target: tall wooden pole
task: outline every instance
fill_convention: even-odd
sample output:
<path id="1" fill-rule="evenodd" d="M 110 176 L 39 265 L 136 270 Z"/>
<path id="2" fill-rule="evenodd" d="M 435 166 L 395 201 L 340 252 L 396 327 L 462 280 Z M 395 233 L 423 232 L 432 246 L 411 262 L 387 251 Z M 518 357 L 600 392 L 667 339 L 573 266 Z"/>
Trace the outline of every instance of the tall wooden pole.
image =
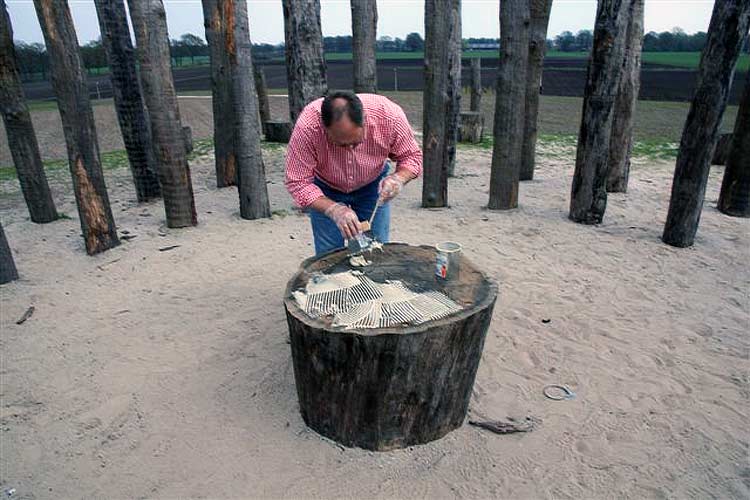
<path id="1" fill-rule="evenodd" d="M 87 253 L 92 255 L 119 245 L 114 219 L 111 210 L 103 175 L 95 124 L 78 43 L 70 11 L 66 0 L 33 0 L 46 44 L 51 69 L 52 85 L 56 95 L 65 138 L 69 163 L 82 231 Z"/>
<path id="2" fill-rule="evenodd" d="M 125 7 L 123 0 L 95 0 L 95 4 L 104 48 L 107 56 L 116 112 L 135 185 L 137 198 L 140 203 L 160 196 L 161 192 L 158 176 L 158 169 L 137 74 L 135 52 L 133 48 Z"/>
<path id="3" fill-rule="evenodd" d="M 18 279 L 18 275 L 14 260 L 1 223 L 0 224 L 0 285 Z"/>
<path id="4" fill-rule="evenodd" d="M 673 181 L 669 209 L 662 239 L 667 244 L 678 247 L 687 247 L 693 244 L 699 223 L 710 166 L 710 161 L 717 139 L 717 133 L 726 105 L 735 67 L 742 46 L 747 37 L 750 20 L 750 0 L 722 0 L 715 3 L 699 68 L 698 84 L 683 131 Z"/>
<path id="5" fill-rule="evenodd" d="M 728 215 L 740 217 L 750 217 L 750 77 L 746 77 L 745 85 L 739 107 L 725 168 L 718 204 L 718 209 Z"/>
<path id="6" fill-rule="evenodd" d="M 644 0 L 632 0 L 630 13 L 627 28 L 626 42 L 622 67 L 622 77 L 615 100 L 613 122 L 610 140 L 609 161 L 609 169 L 606 188 L 608 192 L 627 192 L 632 147 L 635 112 L 640 85 L 641 52 L 643 40 Z"/>
<path id="7" fill-rule="evenodd" d="M 461 0 L 425 0 L 425 85 L 423 95 L 423 160 L 424 168 L 422 202 L 422 207 L 444 207 L 448 204 L 447 181 L 454 169 L 461 95 Z"/>
<path id="8" fill-rule="evenodd" d="M 259 112 L 261 123 L 261 131 L 264 132 L 265 123 L 271 121 L 270 103 L 269 102 L 265 72 L 262 66 L 253 63 L 253 69 Z"/>
<path id="9" fill-rule="evenodd" d="M 352 34 L 353 71 L 354 91 L 358 93 L 377 93 L 376 49 L 377 23 L 378 18 L 377 7 L 377 0 L 351 0 Z"/>
<path id="10" fill-rule="evenodd" d="M 296 122 L 297 117 L 306 104 L 324 95 L 329 91 L 326 76 L 326 66 L 324 58 L 319 0 L 282 0 L 285 32 L 285 53 L 287 73 L 290 117 L 292 122 Z"/>
<path id="11" fill-rule="evenodd" d="M 500 8 L 501 42 L 497 84 L 493 137 L 494 141 L 490 181 L 490 194 L 488 208 L 504 210 L 516 208 L 518 204 L 518 190 L 523 140 L 523 127 L 524 123 L 526 78 L 528 63 L 528 46 L 530 17 L 529 0 L 501 0 Z"/>
<path id="12" fill-rule="evenodd" d="M 574 176 L 572 185 L 569 218 L 576 222 L 586 224 L 596 224 L 601 222 L 605 213 L 607 200 L 606 185 L 608 170 L 609 150 L 615 98 L 620 81 L 630 2 L 632 0 L 601 0 L 598 4 L 594 35 L 593 48 L 589 59 L 587 81 L 585 89 L 581 124 L 579 133 Z"/>
<path id="13" fill-rule="evenodd" d="M 552 0 L 530 0 L 530 21 L 528 55 L 529 60 L 526 78 L 524 123 L 523 128 L 523 141 L 519 179 L 523 181 L 533 179 L 535 164 L 536 143 L 538 134 L 537 123 L 543 67 L 543 62 L 546 50 L 546 38 L 552 4 Z"/>
<path id="14" fill-rule="evenodd" d="M 470 60 L 471 81 L 470 102 L 470 110 L 474 112 L 481 112 L 481 101 L 483 92 L 481 70 L 481 58 L 477 57 Z"/>
<path id="15" fill-rule="evenodd" d="M 229 5 L 217 0 L 203 0 L 204 24 L 209 50 L 211 73 L 212 105 L 213 111 L 215 166 L 217 188 L 236 185 L 236 160 L 234 148 L 234 130 L 235 122 L 227 118 L 235 115 L 232 106 L 232 82 L 230 72 L 230 52 L 226 49 L 225 45 L 233 42 L 231 31 L 234 19 L 226 14 L 233 14 L 233 9 L 228 13 L 222 12 L 220 5 Z"/>
<path id="16" fill-rule="evenodd" d="M 137 43 L 137 50 L 144 96 L 150 121 L 153 140 L 156 153 L 168 227 L 175 228 L 197 225 L 197 220 L 190 171 L 186 156 L 183 133 L 171 69 L 171 61 L 165 11 L 162 0 L 129 0 L 130 13 Z"/>
<path id="17" fill-rule="evenodd" d="M 58 216 L 44 170 L 34 129 L 22 89 L 13 40 L 12 28 L 4 0 L 0 0 L 0 110 L 2 114 L 10 150 L 24 197 L 32 222 L 45 223 L 56 220 Z"/>

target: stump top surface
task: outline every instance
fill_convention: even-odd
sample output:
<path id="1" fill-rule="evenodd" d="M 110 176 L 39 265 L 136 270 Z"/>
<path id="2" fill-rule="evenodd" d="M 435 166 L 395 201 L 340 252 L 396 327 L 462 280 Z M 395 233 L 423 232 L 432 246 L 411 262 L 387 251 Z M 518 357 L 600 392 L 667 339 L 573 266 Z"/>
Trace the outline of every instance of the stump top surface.
<path id="1" fill-rule="evenodd" d="M 462 254 L 460 258 L 460 277 L 441 286 L 437 281 L 434 273 L 436 257 L 436 249 L 430 245 L 414 246 L 401 243 L 390 243 L 383 246 L 383 251 L 375 251 L 366 257 L 372 261 L 372 265 L 362 268 L 351 267 L 346 250 L 338 250 L 319 257 L 312 257 L 302 262 L 300 268 L 288 282 L 284 300 L 287 310 L 299 321 L 311 327 L 328 331 L 347 334 L 369 336 L 385 334 L 410 334 L 424 332 L 433 328 L 453 323 L 473 314 L 480 310 L 490 306 L 494 301 L 497 294 L 497 285 L 492 281 Z M 310 277 L 315 273 L 329 274 L 348 271 L 353 269 L 360 270 L 374 281 L 400 280 L 409 287 L 424 290 L 439 290 L 464 307 L 462 311 L 441 319 L 412 326 L 364 329 L 347 329 L 332 326 L 330 318 L 312 318 L 300 308 L 292 295 L 293 291 L 305 288 Z"/>

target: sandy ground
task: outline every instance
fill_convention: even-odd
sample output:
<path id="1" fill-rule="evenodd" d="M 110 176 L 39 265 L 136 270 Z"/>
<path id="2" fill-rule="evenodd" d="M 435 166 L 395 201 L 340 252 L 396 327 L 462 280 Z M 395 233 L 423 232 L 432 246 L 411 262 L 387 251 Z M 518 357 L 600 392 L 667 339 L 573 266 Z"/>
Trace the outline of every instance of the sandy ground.
<path id="1" fill-rule="evenodd" d="M 15 180 L 2 183 L 3 221 L 22 280 L 1 287 L 0 487 L 16 489 L 15 498 L 273 497 L 646 498 L 746 498 L 750 497 L 748 356 L 750 223 L 717 213 L 715 205 L 722 169 L 712 170 L 699 236 L 693 249 L 675 249 L 658 240 L 666 214 L 672 163 L 636 164 L 628 195 L 611 195 L 605 223 L 597 227 L 580 226 L 566 220 L 574 151 L 543 149 L 536 181 L 521 184 L 521 208 L 508 212 L 485 211 L 491 153 L 485 150 L 460 149 L 457 178 L 450 180 L 451 209 L 425 211 L 419 208 L 420 182 L 412 184 L 394 204 L 393 239 L 422 245 L 448 239 L 463 242 L 465 253 L 501 285 L 472 399 L 470 414 L 490 419 L 533 416 L 543 422 L 533 433 L 499 436 L 466 425 L 436 442 L 386 454 L 341 448 L 306 428 L 298 412 L 282 298 L 285 282 L 312 251 L 308 219 L 293 211 L 282 184 L 283 150 L 266 155 L 274 219 L 250 222 L 239 219 L 235 188 L 215 190 L 210 157 L 192 163 L 200 226 L 182 230 L 165 229 L 161 204 L 136 205 L 127 169 L 107 171 L 108 187 L 120 233 L 136 237 L 95 258 L 85 255 L 66 171 L 51 176 L 59 208 L 74 218 L 40 226 L 28 222 Z M 549 383 L 568 384 L 578 396 L 562 403 L 545 399 L 541 389 Z M 21 326 L 14 323 L 31 304 L 37 312 Z"/>

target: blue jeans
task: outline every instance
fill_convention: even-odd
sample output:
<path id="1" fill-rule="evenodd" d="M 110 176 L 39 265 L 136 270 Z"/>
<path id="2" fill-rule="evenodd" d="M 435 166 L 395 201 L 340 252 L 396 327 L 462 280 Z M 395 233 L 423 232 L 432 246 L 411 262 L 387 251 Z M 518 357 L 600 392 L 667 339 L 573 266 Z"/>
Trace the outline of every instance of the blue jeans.
<path id="1" fill-rule="evenodd" d="M 378 189 L 381 179 L 389 173 L 386 168 L 380 176 L 372 182 L 350 193 L 343 193 L 329 186 L 319 179 L 315 178 L 314 182 L 329 199 L 347 205 L 354 210 L 360 221 L 367 221 L 372 214 L 379 196 Z M 344 247 L 344 238 L 336 224 L 329 218 L 322 213 L 311 209 L 310 214 L 314 240 L 316 256 Z M 385 203 L 378 210 L 372 224 L 372 233 L 375 239 L 383 243 L 388 242 L 390 225 L 390 203 Z"/>

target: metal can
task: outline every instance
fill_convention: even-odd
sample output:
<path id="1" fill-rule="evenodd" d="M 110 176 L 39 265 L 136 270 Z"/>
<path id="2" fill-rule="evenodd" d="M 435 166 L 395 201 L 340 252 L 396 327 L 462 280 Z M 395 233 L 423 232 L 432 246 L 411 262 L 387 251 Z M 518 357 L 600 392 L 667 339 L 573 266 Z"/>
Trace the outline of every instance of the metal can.
<path id="1" fill-rule="evenodd" d="M 460 270 L 460 254 L 462 247 L 459 243 L 453 242 L 443 242 L 436 245 L 437 254 L 436 256 L 435 275 L 438 280 L 453 280 L 458 278 Z"/>

